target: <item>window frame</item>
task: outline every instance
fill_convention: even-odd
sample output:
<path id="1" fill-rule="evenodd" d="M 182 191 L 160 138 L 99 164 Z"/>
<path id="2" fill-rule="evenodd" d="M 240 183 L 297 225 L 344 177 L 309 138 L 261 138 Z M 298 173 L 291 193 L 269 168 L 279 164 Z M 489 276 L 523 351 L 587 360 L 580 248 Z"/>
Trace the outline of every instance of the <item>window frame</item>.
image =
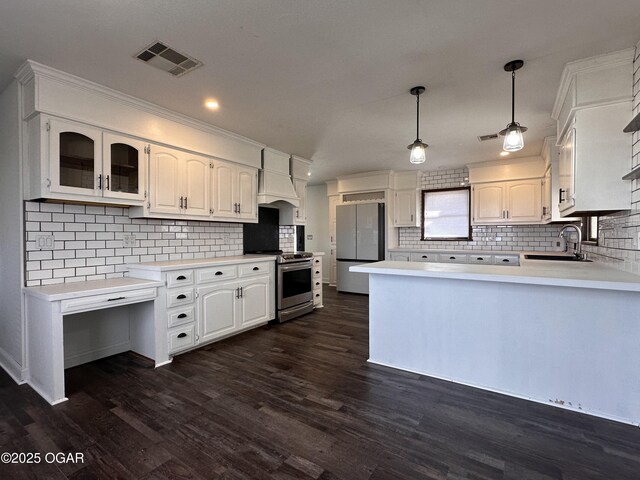
<path id="1" fill-rule="evenodd" d="M 421 209 L 420 213 L 421 217 L 420 223 L 421 241 L 472 241 L 471 209 L 471 186 L 462 186 L 460 187 L 456 187 L 437 189 L 425 189 L 421 190 Z M 434 192 L 459 191 L 460 190 L 466 190 L 468 197 L 468 235 L 465 237 L 425 237 L 424 225 L 425 213 L 425 208 L 426 194 Z"/>
<path id="2" fill-rule="evenodd" d="M 599 220 L 599 215 L 593 215 L 591 216 L 582 217 L 580 227 L 582 231 L 582 244 L 598 246 Z M 596 234 L 595 238 L 590 236 L 592 223 L 594 218 L 596 223 Z"/>

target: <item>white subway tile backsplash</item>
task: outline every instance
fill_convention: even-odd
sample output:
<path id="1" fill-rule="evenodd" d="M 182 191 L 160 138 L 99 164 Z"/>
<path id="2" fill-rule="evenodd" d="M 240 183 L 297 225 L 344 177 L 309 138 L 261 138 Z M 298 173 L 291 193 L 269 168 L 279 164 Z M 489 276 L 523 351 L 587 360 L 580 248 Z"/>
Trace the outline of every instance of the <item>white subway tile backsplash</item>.
<path id="1" fill-rule="evenodd" d="M 25 202 L 25 222 L 26 240 L 25 245 L 26 283 L 30 286 L 104 278 L 117 278 L 126 274 L 126 263 L 217 257 L 242 254 L 242 225 L 211 222 L 181 221 L 152 219 L 129 219 L 128 208 Z M 41 233 L 54 233 L 54 250 L 39 250 L 35 243 L 35 235 Z M 123 247 L 123 237 L 124 233 L 136 235 L 136 244 L 135 248 Z M 229 234 L 227 244 L 222 234 Z"/>

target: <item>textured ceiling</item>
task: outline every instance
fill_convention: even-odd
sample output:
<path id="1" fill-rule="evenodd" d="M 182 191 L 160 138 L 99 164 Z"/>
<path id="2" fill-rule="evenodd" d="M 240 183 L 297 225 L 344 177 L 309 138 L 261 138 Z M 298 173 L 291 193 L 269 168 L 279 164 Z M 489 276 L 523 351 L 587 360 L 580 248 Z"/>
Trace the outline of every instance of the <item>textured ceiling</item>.
<path id="1" fill-rule="evenodd" d="M 312 183 L 357 171 L 384 169 L 409 169 L 407 145 L 415 139 L 415 98 L 407 92 L 413 85 L 428 85 L 421 102 L 421 138 L 431 145 L 423 169 L 446 168 L 497 158 L 501 141 L 479 143 L 476 137 L 503 129 L 510 120 L 510 76 L 501 68 L 508 59 L 523 58 L 526 66 L 518 72 L 516 120 L 529 127 L 520 156 L 538 155 L 544 136 L 555 133 L 550 116 L 563 65 L 569 61 L 633 46 L 640 38 L 640 11 L 637 0 L 426 0 L 220 0 L 158 1 L 146 0 L 3 0 L 0 4 L 0 87 L 5 87 L 20 64 L 28 58 L 133 95 L 243 135 L 287 153 L 297 154 L 314 160 Z M 156 38 L 203 61 L 204 66 L 183 77 L 174 78 L 131 57 Z M 215 113 L 202 106 L 205 97 L 216 97 L 222 107 Z"/>

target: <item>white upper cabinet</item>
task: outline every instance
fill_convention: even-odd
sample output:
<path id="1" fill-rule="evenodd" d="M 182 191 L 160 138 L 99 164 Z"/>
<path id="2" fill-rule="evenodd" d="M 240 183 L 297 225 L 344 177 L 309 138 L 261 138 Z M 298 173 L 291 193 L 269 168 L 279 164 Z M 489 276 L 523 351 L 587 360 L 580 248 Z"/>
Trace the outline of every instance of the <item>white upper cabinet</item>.
<path id="1" fill-rule="evenodd" d="M 572 215 L 592 214 L 629 209 L 631 204 L 629 184 L 621 178 L 629 171 L 629 161 L 632 153 L 631 136 L 622 131 L 632 117 L 633 79 L 633 48 L 569 63 L 565 66 L 552 115 L 557 121 L 558 143 L 560 147 L 558 196 L 557 202 L 561 216 L 565 218 Z"/>
<path id="2" fill-rule="evenodd" d="M 152 213 L 180 215 L 181 211 L 180 197 L 182 189 L 181 180 L 181 173 L 182 167 L 180 158 L 181 152 L 173 149 L 152 145 L 150 149 L 150 174 L 149 211 Z"/>
<path id="3" fill-rule="evenodd" d="M 143 201 L 145 197 L 145 185 L 148 145 L 142 141 L 121 135 L 105 132 L 103 136 L 103 167 L 104 197 L 126 199 Z"/>
<path id="4" fill-rule="evenodd" d="M 529 179 L 523 180 L 479 184 L 472 186 L 472 193 L 473 213 L 472 224 L 476 225 L 491 224 L 533 224 L 542 222 L 542 179 Z"/>
<path id="5" fill-rule="evenodd" d="M 185 156 L 184 165 L 184 183 L 183 188 L 184 196 L 183 210 L 186 215 L 208 217 L 211 213 L 211 201 L 210 197 L 211 187 L 211 178 L 210 169 L 211 161 L 206 158 L 190 154 Z"/>
<path id="6" fill-rule="evenodd" d="M 238 219 L 257 221 L 258 216 L 257 205 L 257 171 L 255 168 L 240 166 L 236 166 L 236 178 L 237 192 L 236 196 L 238 204 Z"/>
<path id="7" fill-rule="evenodd" d="M 393 227 L 413 227 L 421 225 L 420 213 L 421 209 L 421 200 L 419 194 L 419 181 L 421 173 L 417 171 L 410 171 L 406 172 L 394 172 L 392 175 L 392 182 L 394 190 L 393 199 Z"/>
<path id="8" fill-rule="evenodd" d="M 151 186 L 149 194 L 150 198 L 147 211 L 152 214 L 158 214 L 187 215 L 191 217 L 210 217 L 210 162 L 207 158 L 156 145 L 150 145 L 150 172 Z"/>
<path id="9" fill-rule="evenodd" d="M 93 196 L 102 196 L 102 130 L 67 121 L 56 119 L 48 119 L 45 127 L 48 131 L 49 141 L 49 169 L 50 191 L 54 193 Z"/>
<path id="10" fill-rule="evenodd" d="M 213 213 L 214 217 L 250 221 L 257 221 L 257 169 L 252 168 L 221 161 L 213 161 Z"/>

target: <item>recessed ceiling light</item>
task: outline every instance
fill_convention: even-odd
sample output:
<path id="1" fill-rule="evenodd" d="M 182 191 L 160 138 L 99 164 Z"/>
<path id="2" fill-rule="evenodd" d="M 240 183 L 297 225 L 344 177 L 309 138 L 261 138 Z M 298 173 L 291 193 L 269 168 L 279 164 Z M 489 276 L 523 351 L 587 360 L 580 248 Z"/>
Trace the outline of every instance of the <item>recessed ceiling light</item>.
<path id="1" fill-rule="evenodd" d="M 215 110 L 219 108 L 219 104 L 216 100 L 210 99 L 205 101 L 205 106 L 210 109 L 213 110 Z"/>
<path id="2" fill-rule="evenodd" d="M 507 151 L 501 151 L 500 154 L 500 156 L 507 156 L 511 153 Z"/>
<path id="3" fill-rule="evenodd" d="M 308 172 L 308 176 L 311 176 L 311 172 Z"/>

